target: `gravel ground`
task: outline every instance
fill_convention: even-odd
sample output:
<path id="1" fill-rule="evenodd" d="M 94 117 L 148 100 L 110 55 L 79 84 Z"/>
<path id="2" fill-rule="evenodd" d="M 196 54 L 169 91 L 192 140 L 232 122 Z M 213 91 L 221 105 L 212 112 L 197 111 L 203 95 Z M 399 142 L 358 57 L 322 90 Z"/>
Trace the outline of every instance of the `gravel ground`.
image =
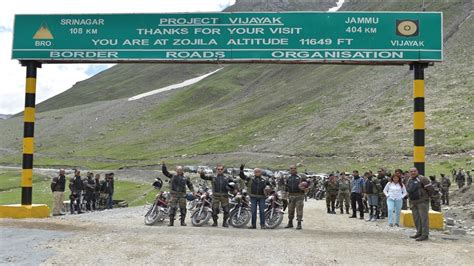
<path id="1" fill-rule="evenodd" d="M 187 227 L 176 226 L 171 228 L 161 224 L 153 226 L 145 226 L 143 222 L 144 207 L 117 209 L 94 213 L 45 219 L 18 220 L 4 219 L 0 220 L 0 225 L 5 232 L 12 232 L 29 230 L 30 237 L 41 238 L 46 230 L 50 232 L 34 249 L 28 248 L 24 254 L 30 258 L 26 263 L 67 264 L 76 263 L 91 264 L 142 264 L 146 263 L 165 264 L 287 264 L 441 264 L 472 264 L 474 257 L 472 250 L 474 238 L 470 236 L 459 237 L 447 236 L 439 232 L 432 232 L 430 241 L 420 243 L 407 238 L 415 230 L 402 228 L 388 228 L 385 221 L 369 222 L 347 218 L 347 215 L 333 215 L 325 214 L 325 202 L 312 200 L 305 205 L 305 218 L 302 231 L 284 229 L 283 225 L 276 230 L 253 230 L 205 226 L 201 228 L 191 227 L 189 220 Z M 14 250 L 25 249 L 25 243 L 31 242 L 29 238 L 21 238 L 16 241 L 8 241 L 13 238 L 13 233 L 7 235 L 2 233 L 2 242 L 6 238 L 9 245 L 2 245 L 2 263 L 15 263 L 4 259 L 16 254 Z M 38 253 L 38 246 L 43 251 L 39 257 L 32 256 Z"/>

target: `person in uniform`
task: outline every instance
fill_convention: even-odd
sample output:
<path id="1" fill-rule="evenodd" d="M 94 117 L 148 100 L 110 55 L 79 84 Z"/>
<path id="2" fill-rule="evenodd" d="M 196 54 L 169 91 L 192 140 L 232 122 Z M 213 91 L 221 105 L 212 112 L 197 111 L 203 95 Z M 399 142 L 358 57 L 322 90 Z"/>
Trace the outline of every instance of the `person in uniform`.
<path id="1" fill-rule="evenodd" d="M 186 185 L 190 191 L 194 194 L 194 188 L 189 178 L 184 176 L 184 174 L 182 166 L 177 166 L 175 176 L 168 172 L 165 162 L 162 162 L 162 171 L 163 175 L 170 179 L 171 190 L 170 193 L 170 202 L 169 200 L 170 210 L 169 217 L 170 221 L 168 226 L 173 226 L 175 218 L 176 212 L 179 205 L 180 213 L 180 222 L 181 226 L 186 226 L 185 220 L 186 216 Z"/>
<path id="2" fill-rule="evenodd" d="M 296 229 L 301 231 L 302 225 L 304 202 L 304 195 L 308 188 L 300 185 L 303 181 L 307 181 L 297 174 L 297 169 L 296 165 L 291 165 L 289 169 L 290 175 L 286 181 L 286 188 L 289 195 L 289 202 L 288 207 L 289 211 L 288 218 L 288 223 L 285 228 L 293 228 L 293 221 L 295 214 L 295 210 L 296 208 L 297 220 L 297 225 Z"/>
<path id="3" fill-rule="evenodd" d="M 388 216 L 387 203 L 385 193 L 384 195 L 383 190 L 388 182 L 390 178 L 387 176 L 386 171 L 384 168 L 380 168 L 378 172 L 377 178 L 378 180 L 377 184 L 378 198 L 379 196 L 378 203 L 378 208 L 380 212 L 380 217 L 377 217 L 377 219 L 383 219 Z"/>
<path id="4" fill-rule="evenodd" d="M 64 199 L 65 184 L 66 182 L 65 171 L 66 170 L 62 169 L 59 172 L 59 176 L 52 179 L 51 185 L 51 189 L 53 193 L 54 204 L 52 214 L 53 212 L 53 216 L 57 216 L 64 215 L 62 212 L 63 203 Z"/>
<path id="5" fill-rule="evenodd" d="M 218 214 L 220 210 L 220 206 L 222 206 L 223 212 L 223 220 L 222 227 L 228 227 L 229 209 L 229 197 L 228 193 L 231 189 L 229 184 L 232 180 L 224 175 L 224 167 L 221 163 L 216 166 L 217 175 L 206 176 L 202 170 L 199 170 L 199 172 L 201 179 L 208 180 L 212 181 L 212 193 L 213 191 L 212 200 L 213 222 L 212 226 L 216 227 L 218 224 Z"/>
<path id="6" fill-rule="evenodd" d="M 380 185 L 378 178 L 376 178 L 369 172 L 365 172 L 364 175 L 366 178 L 364 185 L 364 190 L 367 200 L 369 207 L 370 212 L 369 213 L 369 217 L 366 221 L 375 221 L 380 218 L 379 217 L 379 192 L 379 183 Z"/>
<path id="7" fill-rule="evenodd" d="M 92 211 L 93 209 L 93 199 L 96 186 L 93 178 L 93 174 L 92 172 L 88 172 L 87 174 L 87 178 L 83 183 L 85 191 L 86 208 L 88 211 Z"/>
<path id="8" fill-rule="evenodd" d="M 81 179 L 80 172 L 79 170 L 75 170 L 75 174 L 73 178 L 72 177 L 69 183 L 69 188 L 71 192 L 70 199 L 70 206 L 71 214 L 74 214 L 76 209 L 79 214 L 82 213 L 81 206 L 81 197 L 83 189 L 83 184 Z"/>
<path id="9" fill-rule="evenodd" d="M 433 194 L 430 198 L 431 208 L 433 211 L 441 212 L 441 183 L 436 180 L 436 176 L 430 176 L 431 184 L 433 188 Z"/>
<path id="10" fill-rule="evenodd" d="M 349 214 L 350 198 L 350 181 L 347 177 L 344 172 L 342 172 L 339 179 L 338 184 L 339 191 L 338 192 L 338 197 L 339 201 L 340 213 L 343 214 L 343 204 L 344 204 L 346 212 L 346 214 Z"/>
<path id="11" fill-rule="evenodd" d="M 434 191 L 431 183 L 429 179 L 419 174 L 418 169 L 414 167 L 409 170 L 410 174 L 410 178 L 408 182 L 407 187 L 408 196 L 410 200 L 410 208 L 412 211 L 415 224 L 416 228 L 416 234 L 409 237 L 418 241 L 426 241 L 429 237 L 429 199 L 433 192 Z"/>
<path id="12" fill-rule="evenodd" d="M 331 173 L 328 179 L 325 183 L 326 195 L 326 199 L 327 213 L 330 214 L 335 214 L 335 202 L 337 197 L 338 191 L 338 184 L 336 180 L 336 176 L 335 175 Z"/>
<path id="13" fill-rule="evenodd" d="M 247 177 L 244 173 L 244 163 L 240 167 L 240 171 L 239 175 L 241 179 L 247 181 L 247 186 L 249 189 L 250 198 L 251 202 L 251 213 L 252 211 L 251 225 L 248 229 L 256 229 L 257 213 L 257 206 L 259 210 L 260 224 L 261 229 L 265 229 L 265 213 L 264 215 L 265 207 L 265 188 L 268 186 L 272 187 L 271 181 L 265 180 L 262 176 L 262 171 L 259 167 L 254 169 L 254 178 Z"/>
<path id="14" fill-rule="evenodd" d="M 443 174 L 441 174 L 441 190 L 442 204 L 445 205 L 449 205 L 449 189 L 451 185 L 451 182 L 449 177 L 447 177 Z"/>

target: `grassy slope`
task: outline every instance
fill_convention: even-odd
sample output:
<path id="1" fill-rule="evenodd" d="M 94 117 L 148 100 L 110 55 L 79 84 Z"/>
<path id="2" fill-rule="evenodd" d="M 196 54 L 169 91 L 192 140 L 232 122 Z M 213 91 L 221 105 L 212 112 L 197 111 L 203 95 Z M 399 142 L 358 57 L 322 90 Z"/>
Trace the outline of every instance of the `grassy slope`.
<path id="1" fill-rule="evenodd" d="M 412 74 L 407 67 L 390 67 L 314 65 L 232 65 L 198 84 L 171 94 L 159 102 L 157 97 L 144 101 L 139 113 L 130 103 L 112 102 L 121 109 L 103 104 L 76 107 L 40 114 L 38 137 L 40 144 L 36 163 L 46 165 L 77 165 L 98 167 L 140 166 L 156 164 L 161 158 L 186 163 L 213 163 L 218 160 L 234 164 L 244 161 L 276 167 L 285 167 L 288 161 L 304 160 L 307 166 L 327 170 L 336 168 L 363 167 L 384 165 L 408 167 L 411 163 L 412 137 L 411 115 L 412 111 Z M 469 121 L 473 116 L 472 104 L 473 68 L 467 55 L 474 53 L 470 40 L 474 38 L 473 17 L 460 24 L 458 33 L 451 35 L 472 5 L 465 1 L 432 1 L 427 10 L 443 10 L 445 22 L 445 36 L 451 36 L 445 45 L 445 62 L 427 69 L 427 154 L 448 153 L 460 153 L 474 149 L 474 127 Z M 352 1 L 343 8 L 354 10 L 419 10 L 419 3 L 391 1 L 378 2 Z M 0 147 L 14 151 L 21 145 L 20 140 L 10 141 L 20 132 L 21 122 L 12 119 L 0 124 L 6 131 L 5 137 L 0 137 Z M 453 156 L 449 161 L 442 158 L 428 160 L 431 170 L 436 171 L 465 163 L 470 158 Z M 70 122 L 79 120 L 78 116 L 97 117 L 101 123 L 97 125 L 85 121 L 80 124 L 82 134 L 74 130 Z M 0 163 L 20 162 L 20 154 L 0 157 Z M 111 118 L 102 121 L 100 113 L 108 108 L 114 110 L 106 116 Z M 67 134 L 47 131 L 56 125 Z M 221 153 L 247 151 L 247 153 L 227 156 Z M 245 3 L 235 7 L 242 10 L 248 7 Z M 105 71 L 101 78 L 106 82 L 108 78 Z M 83 131 L 90 131 L 85 137 Z M 135 66 L 122 66 L 131 69 Z"/>

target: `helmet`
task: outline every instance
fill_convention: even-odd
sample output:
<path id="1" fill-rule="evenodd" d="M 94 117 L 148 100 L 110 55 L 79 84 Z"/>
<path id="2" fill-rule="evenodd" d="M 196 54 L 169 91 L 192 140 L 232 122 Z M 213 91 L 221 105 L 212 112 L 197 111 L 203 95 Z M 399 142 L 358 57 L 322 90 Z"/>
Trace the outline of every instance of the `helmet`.
<path id="1" fill-rule="evenodd" d="M 163 184 L 163 182 L 158 176 L 156 179 L 155 177 L 155 181 L 152 184 L 154 188 L 159 189 L 161 189 Z"/>
<path id="2" fill-rule="evenodd" d="M 187 199 L 185 200 L 192 201 L 194 200 L 194 196 L 193 193 L 187 193 L 185 197 Z"/>
<path id="3" fill-rule="evenodd" d="M 264 190 L 264 194 L 267 195 L 268 195 L 272 192 L 272 188 L 268 185 L 266 186 L 265 186 Z"/>
<path id="4" fill-rule="evenodd" d="M 302 181 L 298 186 L 299 189 L 303 190 L 309 187 L 307 186 L 309 185 L 308 182 L 304 181 Z"/>

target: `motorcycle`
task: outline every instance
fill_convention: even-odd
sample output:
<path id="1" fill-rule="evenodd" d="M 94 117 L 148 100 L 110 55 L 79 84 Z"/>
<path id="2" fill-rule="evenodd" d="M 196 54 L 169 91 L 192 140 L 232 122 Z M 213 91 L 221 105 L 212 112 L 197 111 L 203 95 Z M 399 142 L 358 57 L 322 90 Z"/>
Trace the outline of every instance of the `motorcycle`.
<path id="1" fill-rule="evenodd" d="M 277 227 L 282 223 L 284 216 L 284 212 L 282 209 L 281 197 L 282 198 L 281 192 L 273 192 L 267 197 L 266 201 L 267 207 L 264 213 L 265 215 L 265 224 L 268 229 L 273 229 Z"/>
<path id="2" fill-rule="evenodd" d="M 212 216 L 212 193 L 209 189 L 205 188 L 200 188 L 197 193 L 193 203 L 192 203 L 187 206 L 191 206 L 191 221 L 193 226 L 201 226 L 204 224 L 208 223 Z"/>
<path id="3" fill-rule="evenodd" d="M 156 195 L 155 201 L 150 207 L 145 215 L 145 225 L 152 225 L 158 222 L 162 222 L 169 217 L 169 213 L 170 209 L 168 202 L 170 197 L 169 192 L 164 192 L 162 191 Z M 157 189 L 161 189 L 162 184 L 161 179 L 157 179 L 152 185 Z"/>
<path id="4" fill-rule="evenodd" d="M 317 190 L 315 194 L 315 199 L 318 200 L 322 200 L 325 196 L 325 191 L 326 193 L 324 186 L 320 186 Z"/>
<path id="5" fill-rule="evenodd" d="M 250 199 L 245 190 L 243 190 L 242 193 L 238 193 L 231 198 L 230 202 L 231 208 L 229 218 L 229 224 L 234 227 L 239 228 L 246 226 L 249 222 L 251 218 L 251 209 L 249 203 Z"/>

